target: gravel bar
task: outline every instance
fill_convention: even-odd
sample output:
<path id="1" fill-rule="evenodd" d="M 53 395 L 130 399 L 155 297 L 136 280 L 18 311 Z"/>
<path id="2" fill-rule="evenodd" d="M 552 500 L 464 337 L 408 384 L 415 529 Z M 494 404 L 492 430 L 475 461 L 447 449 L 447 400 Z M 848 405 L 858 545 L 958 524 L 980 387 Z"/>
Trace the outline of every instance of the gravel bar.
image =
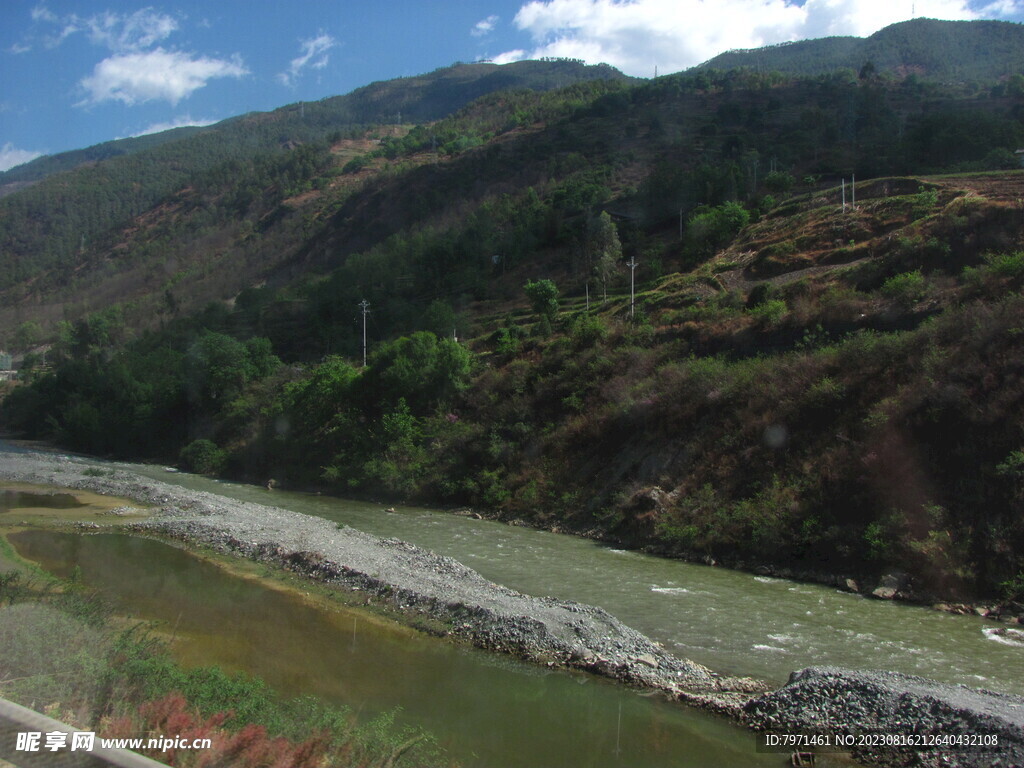
<path id="1" fill-rule="evenodd" d="M 1024 697 L 993 693 L 890 672 L 866 672 L 816 666 L 794 673 L 785 687 L 773 692 L 762 682 L 750 678 L 722 676 L 697 663 L 670 655 L 658 644 L 598 607 L 546 597 L 530 596 L 489 581 L 461 563 L 397 539 L 378 537 L 319 518 L 273 507 L 190 490 L 140 476 L 122 465 L 52 453 L 39 453 L 0 440 L 0 480 L 59 486 L 126 498 L 150 506 L 150 516 L 139 522 L 111 521 L 109 528 L 164 536 L 295 571 L 323 583 L 364 594 L 406 616 L 424 615 L 446 627 L 448 633 L 479 647 L 554 666 L 581 669 L 645 689 L 661 691 L 676 700 L 727 715 L 759 730 L 794 733 L 835 733 L 896 734 L 998 735 L 999 749 L 912 750 L 877 746 L 853 750 L 856 759 L 883 766 L 1024 767 Z M 107 527 L 89 522 L 90 530 Z"/>

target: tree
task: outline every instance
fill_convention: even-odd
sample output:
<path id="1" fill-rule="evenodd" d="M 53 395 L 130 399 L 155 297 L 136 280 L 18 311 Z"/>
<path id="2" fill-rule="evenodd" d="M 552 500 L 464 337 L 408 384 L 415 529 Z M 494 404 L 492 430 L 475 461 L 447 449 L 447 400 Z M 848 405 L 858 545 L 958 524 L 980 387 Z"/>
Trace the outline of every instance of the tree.
<path id="1" fill-rule="evenodd" d="M 42 337 L 43 333 L 41 326 L 37 322 L 29 320 L 24 322 L 19 325 L 15 332 L 13 341 L 15 349 L 21 350 L 25 351 L 38 344 Z"/>
<path id="2" fill-rule="evenodd" d="M 617 227 L 606 210 L 598 218 L 592 239 L 593 252 L 596 258 L 595 272 L 602 285 L 604 298 L 607 299 L 607 284 L 613 277 L 618 268 L 618 263 L 622 257 L 622 248 L 617 229 Z"/>
<path id="3" fill-rule="evenodd" d="M 615 276 L 619 268 L 619 261 L 609 253 L 605 253 L 599 258 L 595 268 L 595 273 L 602 286 L 603 294 L 603 298 L 607 300 L 607 288 L 608 284 Z"/>
<path id="4" fill-rule="evenodd" d="M 223 404 L 238 396 L 249 382 L 269 375 L 281 362 L 273 355 L 269 340 L 257 336 L 243 343 L 225 334 L 205 330 L 202 335 L 191 345 L 185 358 L 185 377 L 189 399 L 203 407 L 212 407 L 216 404 Z"/>
<path id="5" fill-rule="evenodd" d="M 711 207 L 705 206 L 699 207 L 690 220 L 686 234 L 687 244 L 692 254 L 698 257 L 705 257 L 713 255 L 715 251 L 726 246 L 749 221 L 750 215 L 738 202 L 728 202 L 718 206 Z"/>
<path id="6" fill-rule="evenodd" d="M 558 298 L 559 292 L 555 283 L 547 278 L 536 281 L 529 281 L 525 284 L 524 289 L 535 312 L 549 322 L 553 321 L 557 314 L 559 306 Z"/>
<path id="7" fill-rule="evenodd" d="M 449 337 L 439 338 L 431 332 L 423 331 L 384 344 L 377 350 L 359 383 L 366 402 L 384 411 L 395 408 L 403 398 L 414 415 L 422 415 L 445 403 L 468 384 L 471 365 L 470 352 Z"/>
<path id="8" fill-rule="evenodd" d="M 795 184 L 795 178 L 790 174 L 784 171 L 772 171 L 765 177 L 764 186 L 772 192 L 779 193 L 786 193 L 790 191 Z"/>
<path id="9" fill-rule="evenodd" d="M 458 324 L 458 319 L 455 312 L 450 303 L 442 299 L 435 299 L 425 311 L 422 322 L 424 327 L 439 337 L 452 335 Z"/>

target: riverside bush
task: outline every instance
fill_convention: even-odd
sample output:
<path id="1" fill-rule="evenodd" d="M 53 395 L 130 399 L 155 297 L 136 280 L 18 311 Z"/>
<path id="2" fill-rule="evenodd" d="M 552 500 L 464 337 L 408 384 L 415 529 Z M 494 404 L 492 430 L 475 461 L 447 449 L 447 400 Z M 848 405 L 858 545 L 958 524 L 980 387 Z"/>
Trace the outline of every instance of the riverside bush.
<path id="1" fill-rule="evenodd" d="M 227 458 L 226 452 L 222 450 L 212 441 L 204 438 L 195 440 L 184 448 L 182 450 L 179 457 L 182 465 L 188 471 L 200 474 L 217 474 L 223 467 Z"/>

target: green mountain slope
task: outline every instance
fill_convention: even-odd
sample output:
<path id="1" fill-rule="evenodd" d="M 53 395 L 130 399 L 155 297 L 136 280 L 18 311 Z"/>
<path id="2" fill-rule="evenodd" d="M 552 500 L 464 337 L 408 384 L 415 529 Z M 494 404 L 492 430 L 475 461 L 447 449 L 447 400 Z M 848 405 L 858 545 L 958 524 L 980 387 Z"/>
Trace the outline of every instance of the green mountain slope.
<path id="1" fill-rule="evenodd" d="M 944 21 L 929 19 L 915 19 L 889 26 L 866 38 L 840 37 L 803 41 L 757 49 L 732 51 L 719 55 L 700 65 L 697 69 L 749 67 L 764 71 L 776 70 L 790 74 L 815 75 L 846 68 L 859 72 L 868 61 L 879 71 L 901 76 L 912 74 L 938 80 L 976 81 L 988 84 L 1011 75 L 1024 73 L 1024 24 L 995 21 Z"/>
<path id="2" fill-rule="evenodd" d="M 144 136 L 105 142 L 88 148 L 40 157 L 4 172 L 0 173 L 0 198 L 34 182 L 55 174 L 72 170 L 86 164 L 95 163 L 112 158 L 134 154 L 173 141 L 191 136 L 204 129 L 198 127 L 187 126 Z"/>
<path id="3" fill-rule="evenodd" d="M 501 67 L 491 64 L 461 64 L 419 76 L 372 84 L 350 94 L 310 104 L 295 104 L 270 113 L 244 115 L 194 133 L 183 129 L 154 136 L 109 143 L 96 148 L 38 160 L 0 175 L 0 185 L 10 181 L 19 191 L 0 201 L 0 290 L 31 279 L 46 270 L 58 269 L 66 276 L 75 271 L 89 249 L 113 247 L 116 229 L 189 185 L 205 185 L 230 176 L 234 186 L 267 184 L 270 166 L 290 163 L 285 154 L 301 145 L 315 145 L 310 152 L 326 151 L 327 142 L 361 125 L 416 120 L 436 120 L 476 98 L 495 89 L 521 88 L 544 91 L 576 82 L 629 80 L 609 66 L 587 66 L 569 60 L 544 62 L 521 62 Z M 41 182 L 25 190 L 21 183 L 32 180 Z M 258 165 L 256 178 L 245 174 Z"/>

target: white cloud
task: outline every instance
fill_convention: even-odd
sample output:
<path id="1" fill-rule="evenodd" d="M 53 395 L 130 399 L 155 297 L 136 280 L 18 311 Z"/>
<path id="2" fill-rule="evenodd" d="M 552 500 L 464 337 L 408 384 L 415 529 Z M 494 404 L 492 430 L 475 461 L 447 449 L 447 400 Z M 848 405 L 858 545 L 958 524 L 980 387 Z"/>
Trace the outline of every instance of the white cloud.
<path id="1" fill-rule="evenodd" d="M 178 22 L 168 15 L 156 12 L 151 8 L 145 8 L 128 15 L 107 11 L 88 18 L 82 23 L 90 38 L 94 43 L 104 45 L 116 52 L 136 51 L 148 48 L 166 38 L 179 28 Z"/>
<path id="2" fill-rule="evenodd" d="M 183 127 L 199 127 L 211 125 L 219 121 L 212 119 L 194 119 L 189 115 L 186 115 L 177 117 L 170 121 L 154 123 L 143 129 L 129 135 L 135 137 L 143 136 Z"/>
<path id="3" fill-rule="evenodd" d="M 479 37 L 486 36 L 494 30 L 499 18 L 497 15 L 491 15 L 486 18 L 476 23 L 470 30 L 470 34 L 475 37 Z"/>
<path id="4" fill-rule="evenodd" d="M 21 165 L 41 156 L 44 153 L 18 149 L 14 147 L 12 143 L 9 142 L 4 144 L 0 150 L 0 172 L 5 171 L 16 166 Z"/>
<path id="5" fill-rule="evenodd" d="M 492 58 L 491 61 L 496 64 L 505 64 L 526 59 L 528 55 L 526 51 L 522 49 L 514 49 L 500 54 Z"/>
<path id="6" fill-rule="evenodd" d="M 207 84 L 209 80 L 222 77 L 241 77 L 250 73 L 237 56 L 230 60 L 209 58 L 158 48 L 151 51 L 120 54 L 112 56 L 98 63 L 92 74 L 81 81 L 81 85 L 88 93 L 88 98 L 77 105 L 96 104 L 107 101 L 120 101 L 129 105 L 155 100 L 164 100 L 176 104 Z"/>
<path id="7" fill-rule="evenodd" d="M 278 75 L 277 80 L 290 87 L 305 68 L 322 69 L 327 66 L 329 58 L 327 52 L 337 45 L 337 41 L 328 34 L 321 32 L 317 37 L 300 41 L 300 55 L 291 61 L 288 70 Z"/>
<path id="8" fill-rule="evenodd" d="M 59 45 L 70 36 L 81 33 L 86 34 L 94 44 L 105 46 L 114 52 L 121 53 L 146 49 L 165 39 L 180 28 L 178 21 L 173 17 L 150 8 L 144 8 L 129 14 L 107 11 L 83 18 L 75 14 L 58 16 L 43 6 L 38 6 L 31 11 L 31 16 L 34 21 L 57 25 L 61 28 L 57 34 L 49 36 L 46 41 L 51 48 Z"/>
<path id="9" fill-rule="evenodd" d="M 529 52 L 509 51 L 495 57 L 496 63 L 547 56 L 579 58 L 591 63 L 607 62 L 632 75 L 649 76 L 657 65 L 662 72 L 677 71 L 700 63 L 728 49 L 760 47 L 767 44 L 834 35 L 866 36 L 885 26 L 911 17 L 911 3 L 888 0 L 807 0 L 801 7 L 790 0 L 534 0 L 521 7 L 514 20 L 517 27 L 531 34 L 536 47 Z M 1015 13 L 1024 6 L 1020 0 L 998 0 L 976 11 L 967 0 L 916 0 L 916 16 L 946 19 L 970 19 Z"/>
<path id="10" fill-rule="evenodd" d="M 33 8 L 31 12 L 31 17 L 33 21 L 45 21 L 55 23 L 59 21 L 58 17 L 50 11 L 44 5 L 40 5 Z"/>

